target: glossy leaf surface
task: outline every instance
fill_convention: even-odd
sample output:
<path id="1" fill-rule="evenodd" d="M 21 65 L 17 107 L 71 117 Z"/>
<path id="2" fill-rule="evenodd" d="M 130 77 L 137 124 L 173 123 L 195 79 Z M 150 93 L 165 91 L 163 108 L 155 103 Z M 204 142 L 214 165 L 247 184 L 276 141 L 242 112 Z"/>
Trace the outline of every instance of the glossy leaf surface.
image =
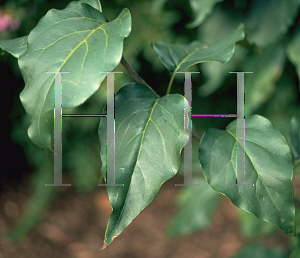
<path id="1" fill-rule="evenodd" d="M 295 212 L 293 188 L 292 182 L 293 166 L 291 151 L 284 137 L 280 134 L 269 120 L 259 115 L 254 115 L 245 119 L 245 183 L 252 186 L 229 186 L 236 183 L 236 144 L 241 144 L 243 147 L 243 139 L 236 139 L 236 120 L 230 123 L 225 130 L 213 129 L 208 129 L 204 134 L 200 143 L 199 154 L 199 158 L 202 170 L 207 181 L 213 189 L 225 195 L 239 208 L 253 214 L 263 220 L 274 224 L 281 228 L 285 233 L 292 236 L 295 235 Z"/>
<path id="2" fill-rule="evenodd" d="M 19 59 L 19 66 L 25 82 L 25 87 L 19 96 L 27 113 L 31 117 L 32 122 L 28 130 L 28 134 L 31 139 L 37 146 L 46 150 L 51 151 L 51 134 L 45 118 L 46 112 L 54 109 L 54 88 L 55 74 L 45 72 L 55 72 L 70 71 L 70 73 L 62 74 L 62 109 L 73 108 L 81 104 L 97 91 L 107 74 L 98 72 L 113 71 L 119 63 L 121 59 L 123 48 L 123 39 L 129 35 L 131 28 L 131 19 L 129 10 L 125 8 L 114 21 L 108 22 L 103 14 L 86 3 L 72 2 L 63 10 L 58 10 L 52 9 L 42 18 L 38 24 L 30 33 L 28 39 L 28 47 L 26 51 Z"/>
<path id="3" fill-rule="evenodd" d="M 112 243 L 113 239 L 119 235 L 145 207 L 153 201 L 157 194 L 163 182 L 175 176 L 179 168 L 180 162 L 180 153 L 189 135 L 187 130 L 184 130 L 184 106 L 188 112 L 190 108 L 186 99 L 181 94 L 172 94 L 159 98 L 145 85 L 137 83 L 132 83 L 121 88 L 115 95 L 115 184 L 124 184 L 124 186 L 106 186 L 107 191 L 111 205 L 113 210 L 110 216 L 105 235 L 105 239 L 103 248 Z M 107 125 L 106 118 L 101 118 L 99 128 L 99 134 L 101 146 L 102 173 L 106 179 L 106 149 Z M 107 143 L 107 148 L 114 148 L 112 143 Z"/>

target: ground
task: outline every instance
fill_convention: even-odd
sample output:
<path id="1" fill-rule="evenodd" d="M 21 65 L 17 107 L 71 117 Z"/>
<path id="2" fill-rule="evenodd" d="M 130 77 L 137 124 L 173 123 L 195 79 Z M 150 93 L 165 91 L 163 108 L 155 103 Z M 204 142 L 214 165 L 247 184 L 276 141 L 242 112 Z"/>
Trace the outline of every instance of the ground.
<path id="1" fill-rule="evenodd" d="M 196 232 L 188 236 L 170 240 L 166 236 L 164 232 L 171 216 L 175 211 L 175 197 L 180 187 L 173 186 L 183 181 L 182 176 L 178 175 L 163 184 L 155 200 L 147 207 L 141 213 L 105 250 L 99 251 L 103 244 L 105 230 L 111 210 L 105 189 L 101 186 L 95 191 L 87 195 L 78 195 L 72 187 L 60 187 L 60 197 L 50 206 L 48 211 L 44 211 L 42 215 L 42 222 L 28 234 L 28 238 L 19 243 L 12 243 L 1 237 L 0 242 L 0 258 L 80 258 L 94 258 L 98 257 L 115 258 L 162 258 L 166 257 L 175 258 L 230 258 L 248 241 L 240 234 L 235 206 L 224 196 L 220 205 L 213 218 L 212 225 L 207 229 L 201 232 Z M 7 186 L 0 199 L 0 233 L 13 225 L 24 209 L 27 200 L 30 195 L 29 187 L 29 179 L 17 190 Z M 279 229 L 275 236 L 262 237 L 260 243 L 270 247 L 279 245 L 288 250 L 288 237 Z"/>

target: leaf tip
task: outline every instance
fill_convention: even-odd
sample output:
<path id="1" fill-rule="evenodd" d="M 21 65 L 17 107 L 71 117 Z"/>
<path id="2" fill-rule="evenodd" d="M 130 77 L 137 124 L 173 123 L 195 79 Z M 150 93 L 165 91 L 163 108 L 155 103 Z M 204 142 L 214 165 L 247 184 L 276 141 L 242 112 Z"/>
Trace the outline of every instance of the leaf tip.
<path id="1" fill-rule="evenodd" d="M 103 245 L 101 249 L 99 251 L 106 249 L 109 244 L 108 244 L 104 242 L 108 239 L 106 238 L 105 237 Z M 111 242 L 113 242 L 113 240 L 118 236 L 116 235 L 111 238 Z"/>
<path id="2" fill-rule="evenodd" d="M 105 243 L 104 243 L 102 247 L 99 251 L 106 249 L 106 247 L 109 245 Z"/>

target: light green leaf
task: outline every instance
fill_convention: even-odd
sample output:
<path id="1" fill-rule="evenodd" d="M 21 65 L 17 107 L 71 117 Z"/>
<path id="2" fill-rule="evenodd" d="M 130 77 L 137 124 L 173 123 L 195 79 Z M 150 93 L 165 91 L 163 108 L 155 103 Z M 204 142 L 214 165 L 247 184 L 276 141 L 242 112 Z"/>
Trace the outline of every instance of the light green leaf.
<path id="1" fill-rule="evenodd" d="M 189 0 L 190 4 L 194 17 L 196 17 L 194 21 L 187 24 L 186 27 L 186 28 L 191 29 L 196 27 L 200 25 L 212 11 L 214 7 L 217 3 L 224 1 L 222 0 Z"/>
<path id="2" fill-rule="evenodd" d="M 286 52 L 288 57 L 291 62 L 295 65 L 299 80 L 300 82 L 300 27 L 297 32 L 293 38 L 289 43 L 286 48 Z M 300 83 L 299 85 L 299 92 L 300 90 Z"/>
<path id="3" fill-rule="evenodd" d="M 180 153 L 189 134 L 184 128 L 184 106 L 187 110 L 191 110 L 187 101 L 181 94 L 172 94 L 159 98 L 145 85 L 137 83 L 132 83 L 123 87 L 116 93 L 115 100 L 115 184 L 124 184 L 124 186 L 106 186 L 112 209 L 105 235 L 105 239 L 103 248 L 112 243 L 113 239 L 119 235 L 145 207 L 153 201 L 163 182 L 175 176 L 179 168 L 180 162 Z M 106 133 L 107 127 L 106 118 L 101 118 L 99 128 L 99 134 L 101 146 L 102 173 L 106 179 Z M 107 148 L 114 148 L 113 143 L 107 143 Z"/>
<path id="4" fill-rule="evenodd" d="M 131 19 L 129 10 L 125 8 L 114 21 L 108 22 L 103 14 L 89 5 L 77 2 L 72 2 L 68 7 L 63 10 L 58 10 L 52 9 L 42 18 L 38 24 L 30 33 L 28 39 L 28 47 L 26 51 L 19 59 L 19 66 L 25 82 L 25 89 L 20 93 L 20 98 L 25 109 L 31 118 L 32 122 L 28 130 L 28 134 L 31 139 L 37 146 L 46 150 L 51 151 L 51 135 L 45 117 L 47 111 L 53 110 L 54 106 L 54 84 L 55 78 L 54 74 L 45 72 L 51 72 L 70 71 L 71 73 L 62 75 L 62 108 L 65 109 L 73 108 L 81 104 L 97 91 L 107 74 L 101 72 L 114 70 L 120 62 L 123 49 L 123 39 L 128 36 L 131 30 Z"/>
<path id="5" fill-rule="evenodd" d="M 293 236 L 295 235 L 295 212 L 293 186 L 292 182 L 293 166 L 291 151 L 285 139 L 276 129 L 270 121 L 263 117 L 258 115 L 254 115 L 245 119 L 245 176 L 246 184 L 251 184 L 251 186 L 228 186 L 236 183 L 236 148 L 237 142 L 243 146 L 243 139 L 236 139 L 236 120 L 230 123 L 225 130 L 213 129 L 208 129 L 203 135 L 200 143 L 199 158 L 203 173 L 207 181 L 213 189 L 225 195 L 239 208 L 253 214 L 263 220 L 275 224 L 287 234 Z"/>
<path id="6" fill-rule="evenodd" d="M 235 45 L 236 42 L 244 39 L 244 27 L 241 23 L 236 30 L 228 37 L 221 41 L 216 43 L 209 46 L 205 44 L 198 41 L 194 41 L 188 45 L 176 44 L 167 43 L 164 39 L 157 43 L 152 43 L 152 46 L 156 53 L 168 70 L 172 73 L 183 70 L 183 69 L 198 63 L 213 61 L 217 61 L 223 63 L 229 61 L 234 51 Z"/>
<path id="7" fill-rule="evenodd" d="M 168 228 L 167 234 L 171 237 L 182 235 L 186 235 L 198 230 L 207 228 L 210 224 L 216 207 L 220 199 L 221 195 L 212 189 L 208 184 L 205 179 L 201 178 L 194 178 L 193 182 L 201 185 L 197 187 L 187 187 L 182 189 L 177 198 L 177 211 L 170 221 Z"/>
<path id="8" fill-rule="evenodd" d="M 0 39 L 0 50 L 7 52 L 14 56 L 15 58 L 19 58 L 26 50 L 27 46 L 27 40 L 28 36 L 24 36 L 22 37 L 8 40 Z"/>

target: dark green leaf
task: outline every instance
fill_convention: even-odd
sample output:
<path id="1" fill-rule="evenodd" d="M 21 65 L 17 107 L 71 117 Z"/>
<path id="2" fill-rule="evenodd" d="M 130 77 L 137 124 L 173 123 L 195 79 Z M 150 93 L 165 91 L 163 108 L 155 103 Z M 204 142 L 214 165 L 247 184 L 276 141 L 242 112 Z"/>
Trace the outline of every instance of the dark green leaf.
<path id="1" fill-rule="evenodd" d="M 189 134 L 184 128 L 184 106 L 188 111 L 190 108 L 188 102 L 182 95 L 176 94 L 172 94 L 159 98 L 145 85 L 137 83 L 132 83 L 123 87 L 116 93 L 115 100 L 115 184 L 124 184 L 124 186 L 106 186 L 110 202 L 113 210 L 109 220 L 105 235 L 105 239 L 103 248 L 112 243 L 113 239 L 119 235 L 145 207 L 153 201 L 162 184 L 176 174 L 179 168 L 180 162 L 180 153 L 185 144 Z M 102 173 L 106 179 L 106 133 L 107 127 L 106 118 L 101 118 L 99 129 L 99 134 L 101 146 Z M 107 148 L 114 148 L 112 143 L 107 143 Z"/>
<path id="2" fill-rule="evenodd" d="M 164 40 L 157 43 L 153 43 L 152 46 L 156 53 L 168 70 L 172 73 L 183 70 L 183 69 L 198 63 L 213 61 L 217 61 L 223 63 L 227 62 L 231 57 L 234 51 L 235 46 L 235 42 L 242 40 L 245 36 L 244 31 L 244 27 L 241 23 L 238 28 L 228 37 L 221 41 L 216 43 L 209 46 L 203 43 L 196 41 L 193 42 L 188 45 L 177 44 L 173 44 L 169 43 Z"/>
<path id="3" fill-rule="evenodd" d="M 213 129 L 208 129 L 204 134 L 200 142 L 199 157 L 202 170 L 207 181 L 213 189 L 225 195 L 239 208 L 252 213 L 259 218 L 263 220 L 274 224 L 281 228 L 287 235 L 295 236 L 295 211 L 292 179 L 293 173 L 293 165 L 291 151 L 285 139 L 276 129 L 270 121 L 263 117 L 258 115 L 254 115 L 245 119 L 245 176 L 246 184 L 256 184 L 253 186 L 228 186 L 236 183 L 236 148 L 237 142 L 243 146 L 243 139 L 236 139 L 236 120 L 230 123 L 225 130 Z"/>
<path id="4" fill-rule="evenodd" d="M 101 4 L 99 0 L 80 0 L 80 2 L 88 4 L 94 8 L 100 11 L 101 13 L 102 11 L 102 9 Z"/>

